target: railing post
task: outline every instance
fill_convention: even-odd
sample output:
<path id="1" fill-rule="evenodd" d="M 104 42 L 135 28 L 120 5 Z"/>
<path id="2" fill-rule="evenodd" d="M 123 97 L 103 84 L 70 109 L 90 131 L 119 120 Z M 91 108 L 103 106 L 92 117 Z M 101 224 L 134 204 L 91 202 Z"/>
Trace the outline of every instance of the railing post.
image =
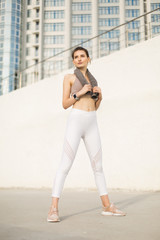
<path id="1" fill-rule="evenodd" d="M 138 42 L 140 42 L 140 31 L 138 26 Z"/>
<path id="2" fill-rule="evenodd" d="M 110 40 L 108 40 L 108 45 L 109 53 L 110 55 Z"/>
<path id="3" fill-rule="evenodd" d="M 22 84 L 22 72 L 20 72 L 19 75 L 19 88 L 21 88 Z"/>
<path id="4" fill-rule="evenodd" d="M 128 30 L 127 28 L 125 32 L 126 38 L 126 47 L 128 47 Z"/>
<path id="5" fill-rule="evenodd" d="M 152 38 L 152 34 L 151 23 L 150 22 L 148 23 L 149 27 L 149 32 L 150 40 Z"/>
<path id="6" fill-rule="evenodd" d="M 118 50 L 120 50 L 120 36 L 118 36 Z"/>

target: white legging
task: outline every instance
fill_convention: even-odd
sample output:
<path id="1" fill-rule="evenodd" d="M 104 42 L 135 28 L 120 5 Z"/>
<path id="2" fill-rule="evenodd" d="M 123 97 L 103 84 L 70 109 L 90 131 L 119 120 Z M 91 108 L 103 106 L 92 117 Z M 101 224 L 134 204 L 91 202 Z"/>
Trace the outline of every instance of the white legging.
<path id="1" fill-rule="evenodd" d="M 66 177 L 74 161 L 78 146 L 79 146 L 80 140 L 82 138 L 85 144 L 91 163 L 95 178 L 95 180 L 100 196 L 108 194 L 107 192 L 106 183 L 102 167 L 102 154 L 101 143 L 99 133 L 96 116 L 96 111 L 91 111 L 89 112 L 77 109 L 72 108 L 71 112 L 68 119 L 65 137 L 62 157 L 56 176 L 54 181 L 52 193 L 52 197 L 56 197 L 59 198 L 61 194 Z"/>

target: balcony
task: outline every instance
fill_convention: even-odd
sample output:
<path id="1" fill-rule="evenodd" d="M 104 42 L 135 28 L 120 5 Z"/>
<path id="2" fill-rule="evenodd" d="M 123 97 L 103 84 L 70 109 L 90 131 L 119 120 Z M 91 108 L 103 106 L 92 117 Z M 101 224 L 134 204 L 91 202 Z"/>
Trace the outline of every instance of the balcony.
<path id="1" fill-rule="evenodd" d="M 38 11 L 39 12 L 36 11 L 33 16 L 33 21 L 35 21 L 40 20 L 40 12 Z"/>
<path id="2" fill-rule="evenodd" d="M 33 34 L 35 34 L 39 33 L 40 28 L 39 24 L 37 25 L 36 23 L 35 28 L 33 31 Z M 39 22 L 38 21 L 38 23 L 39 23 Z"/>
<path id="3" fill-rule="evenodd" d="M 40 0 L 35 0 L 33 4 L 33 8 L 35 9 L 39 9 L 40 7 Z"/>
<path id="4" fill-rule="evenodd" d="M 37 38 L 35 38 L 35 40 L 33 44 L 34 47 L 38 47 L 39 43 L 39 37 Z"/>

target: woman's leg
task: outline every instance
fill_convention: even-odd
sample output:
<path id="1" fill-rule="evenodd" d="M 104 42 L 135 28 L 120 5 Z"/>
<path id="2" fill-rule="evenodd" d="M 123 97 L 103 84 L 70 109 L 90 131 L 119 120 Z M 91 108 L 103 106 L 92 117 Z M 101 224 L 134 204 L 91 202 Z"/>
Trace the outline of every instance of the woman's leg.
<path id="1" fill-rule="evenodd" d="M 63 149 L 62 158 L 59 166 L 56 175 L 53 186 L 52 193 L 52 197 L 56 198 L 60 198 L 61 192 L 62 192 L 65 180 L 74 161 L 77 150 L 81 137 L 79 133 L 75 130 L 73 130 L 73 126 L 70 126 L 66 134 Z"/>
<path id="2" fill-rule="evenodd" d="M 107 190 L 106 183 L 103 171 L 102 164 L 102 155 L 101 144 L 98 127 L 97 124 L 96 117 L 95 117 L 90 125 L 90 126 L 85 133 L 84 138 L 83 136 L 84 141 L 88 154 L 90 158 L 91 163 L 95 178 L 95 180 L 103 206 L 102 215 L 106 215 L 124 216 L 127 214 L 123 212 L 116 208 L 116 206 L 112 203 L 110 203 Z"/>
<path id="3" fill-rule="evenodd" d="M 105 178 L 102 166 L 102 153 L 100 137 L 96 119 L 96 115 L 93 115 L 93 117 L 92 122 L 90 126 L 86 131 L 83 139 L 88 153 L 95 178 L 95 180 L 97 187 L 99 191 L 99 194 L 101 198 L 102 203 L 104 207 L 108 207 L 110 204 L 110 203 L 107 190 Z"/>
<path id="4" fill-rule="evenodd" d="M 64 184 L 66 177 L 67 176 L 75 158 L 75 157 L 78 147 L 81 137 L 81 126 L 79 120 L 80 120 L 78 116 L 74 113 L 73 115 L 71 111 L 71 113 L 68 120 L 66 130 L 64 142 L 62 156 L 61 161 L 58 168 L 54 181 L 52 192 L 52 201 L 50 210 L 49 215 L 53 214 L 51 213 L 56 211 L 55 210 L 56 208 L 58 212 L 58 204 L 61 193 L 63 189 Z"/>

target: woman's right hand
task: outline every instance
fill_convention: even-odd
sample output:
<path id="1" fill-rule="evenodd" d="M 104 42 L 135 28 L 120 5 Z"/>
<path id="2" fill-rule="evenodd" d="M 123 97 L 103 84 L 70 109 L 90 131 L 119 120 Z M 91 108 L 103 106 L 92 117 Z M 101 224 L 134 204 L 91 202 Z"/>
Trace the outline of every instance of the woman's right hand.
<path id="1" fill-rule="evenodd" d="M 83 95 L 92 90 L 92 88 L 91 84 L 85 84 L 81 90 L 77 93 L 77 97 L 79 97 Z"/>

